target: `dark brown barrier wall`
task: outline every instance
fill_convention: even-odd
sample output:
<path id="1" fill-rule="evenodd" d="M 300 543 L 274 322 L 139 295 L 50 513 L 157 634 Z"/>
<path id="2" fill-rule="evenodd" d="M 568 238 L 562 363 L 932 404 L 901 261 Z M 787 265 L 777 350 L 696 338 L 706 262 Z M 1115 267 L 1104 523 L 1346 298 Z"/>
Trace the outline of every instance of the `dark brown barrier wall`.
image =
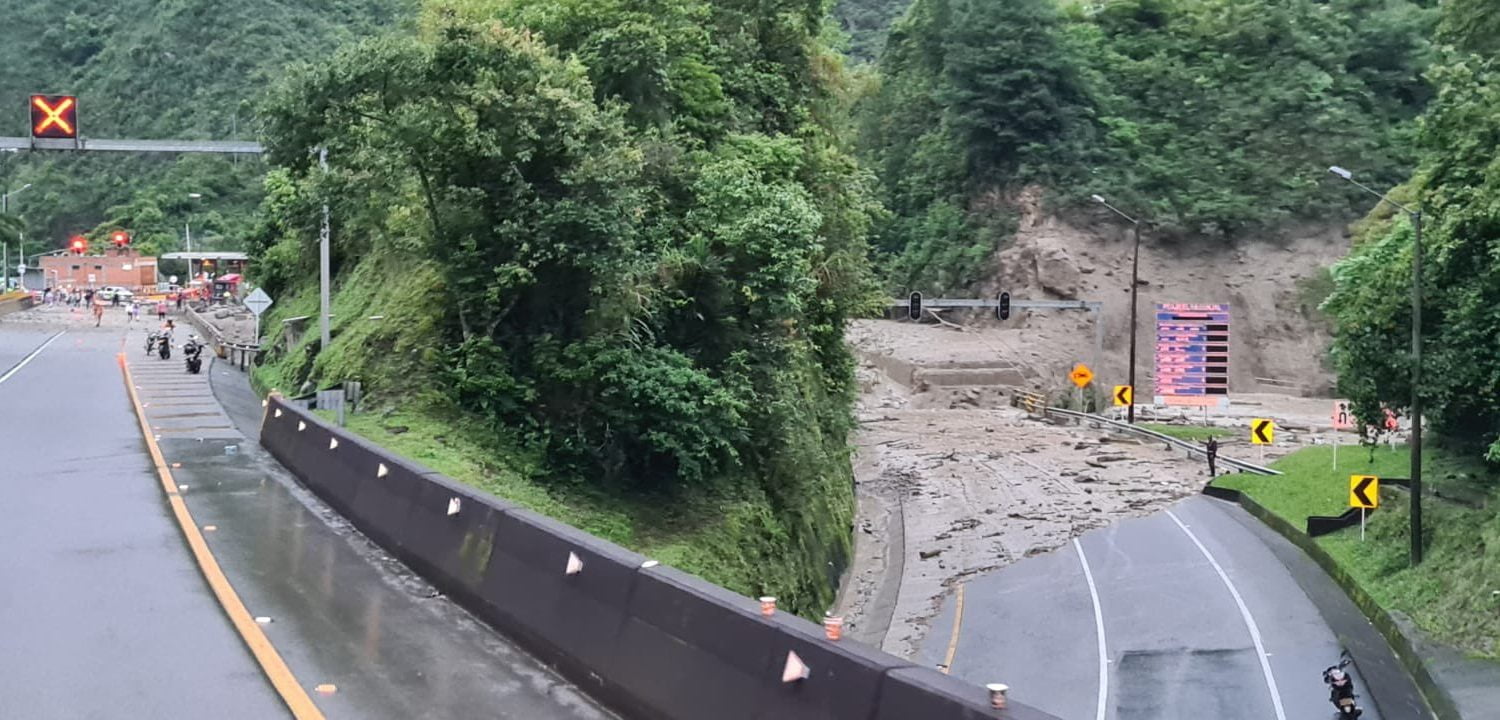
<path id="1" fill-rule="evenodd" d="M 373 540 L 461 604 L 624 716 L 649 720 L 1057 720 L 1050 715 L 1012 702 L 1006 710 L 991 709 L 985 690 L 851 641 L 827 642 L 820 626 L 785 613 L 763 618 L 756 602 L 454 481 L 356 437 L 272 396 L 263 423 L 260 442 L 299 480 Z M 781 676 L 792 652 L 810 669 L 805 679 L 785 684 Z"/>

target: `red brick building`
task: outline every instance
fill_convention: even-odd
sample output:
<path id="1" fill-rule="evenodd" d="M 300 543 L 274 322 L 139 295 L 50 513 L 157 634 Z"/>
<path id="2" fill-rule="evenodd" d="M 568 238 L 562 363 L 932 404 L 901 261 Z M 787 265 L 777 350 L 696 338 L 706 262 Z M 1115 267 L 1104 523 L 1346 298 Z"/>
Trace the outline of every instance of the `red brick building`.
<path id="1" fill-rule="evenodd" d="M 52 287 L 85 289 L 109 286 L 121 286 L 133 291 L 154 288 L 157 282 L 157 258 L 142 256 L 131 248 L 107 250 L 103 255 L 66 255 L 41 257 L 40 262 L 45 283 Z"/>

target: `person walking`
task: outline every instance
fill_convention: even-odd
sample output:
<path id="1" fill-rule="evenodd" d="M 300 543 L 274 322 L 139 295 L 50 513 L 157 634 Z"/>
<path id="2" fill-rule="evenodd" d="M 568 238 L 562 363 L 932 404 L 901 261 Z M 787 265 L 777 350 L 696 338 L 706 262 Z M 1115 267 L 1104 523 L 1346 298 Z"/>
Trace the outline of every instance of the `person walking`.
<path id="1" fill-rule="evenodd" d="M 168 307 L 164 299 L 157 303 L 156 308 L 159 320 L 165 320 L 167 315 Z"/>
<path id="2" fill-rule="evenodd" d="M 1219 445 L 1216 438 L 1210 437 L 1206 444 L 1206 453 L 1209 475 L 1211 479 L 1216 477 L 1216 462 Z"/>
<path id="3" fill-rule="evenodd" d="M 94 301 L 91 305 L 96 327 L 100 327 L 104 313 L 104 305 L 102 301 Z"/>

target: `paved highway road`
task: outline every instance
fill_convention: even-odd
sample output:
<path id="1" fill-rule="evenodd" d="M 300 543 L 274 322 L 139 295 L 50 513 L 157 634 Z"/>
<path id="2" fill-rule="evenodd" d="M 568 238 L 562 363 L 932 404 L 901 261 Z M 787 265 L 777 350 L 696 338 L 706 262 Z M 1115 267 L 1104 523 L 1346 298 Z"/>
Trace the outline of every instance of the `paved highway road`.
<path id="1" fill-rule="evenodd" d="M 237 594 L 323 714 L 331 718 L 512 718 L 516 720 L 606 720 L 612 716 L 432 590 L 300 489 L 241 430 L 254 434 L 260 408 L 238 371 L 211 364 L 204 375 L 187 376 L 177 355 L 168 363 L 144 357 L 141 325 L 130 328 L 113 308 L 102 329 L 67 311 L 33 311 L 0 319 L 0 593 L 0 717 L 77 719 L 139 717 L 277 718 L 290 714 L 204 580 L 163 495 L 117 360 L 124 349 L 149 422 L 191 513 Z"/>
<path id="2" fill-rule="evenodd" d="M 964 589 L 964 610 L 951 672 L 974 682 L 1008 682 L 1015 698 L 1068 720 L 1300 720 L 1335 716 L 1320 675 L 1323 668 L 1337 661 L 1341 646 L 1325 619 L 1283 563 L 1251 529 L 1230 515 L 1240 509 L 1199 495 L 1181 502 L 1168 511 L 1088 533 L 1074 544 L 973 580 Z M 922 658 L 936 666 L 946 658 L 957 604 L 951 597 L 928 637 Z M 1366 719 L 1381 717 L 1365 697 Z M 1355 675 L 1363 694 L 1365 681 Z"/>

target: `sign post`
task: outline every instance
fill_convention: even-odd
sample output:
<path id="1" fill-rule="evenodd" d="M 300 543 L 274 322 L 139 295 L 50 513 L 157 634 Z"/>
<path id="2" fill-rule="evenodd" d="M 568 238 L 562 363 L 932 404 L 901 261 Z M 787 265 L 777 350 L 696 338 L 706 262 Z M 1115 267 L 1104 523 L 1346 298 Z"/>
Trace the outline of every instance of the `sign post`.
<path id="1" fill-rule="evenodd" d="M 258 346 L 260 338 L 260 322 L 261 316 L 266 309 L 273 304 L 272 298 L 260 288 L 256 288 L 251 294 L 244 299 L 243 304 L 254 313 L 255 325 L 254 343 Z"/>
<path id="2" fill-rule="evenodd" d="M 1076 386 L 1080 412 L 1085 410 L 1084 406 L 1083 389 L 1091 383 L 1094 377 L 1092 372 L 1084 363 L 1077 363 L 1070 373 L 1069 378 Z"/>
<path id="3" fill-rule="evenodd" d="M 1251 421 L 1251 443 L 1259 447 L 1259 462 L 1264 463 L 1264 446 L 1274 444 L 1275 425 L 1273 420 L 1269 419 L 1256 418 Z"/>
<path id="4" fill-rule="evenodd" d="M 1350 400 L 1343 399 L 1334 401 L 1331 414 L 1333 449 L 1333 469 L 1337 471 L 1337 459 L 1339 440 L 1338 433 L 1342 430 L 1354 429 L 1353 417 L 1350 408 Z"/>
<path id="5" fill-rule="evenodd" d="M 1351 475 L 1349 481 L 1349 507 L 1361 509 L 1361 542 L 1365 540 L 1365 530 L 1367 510 L 1379 508 L 1379 477 L 1366 475 Z"/>

